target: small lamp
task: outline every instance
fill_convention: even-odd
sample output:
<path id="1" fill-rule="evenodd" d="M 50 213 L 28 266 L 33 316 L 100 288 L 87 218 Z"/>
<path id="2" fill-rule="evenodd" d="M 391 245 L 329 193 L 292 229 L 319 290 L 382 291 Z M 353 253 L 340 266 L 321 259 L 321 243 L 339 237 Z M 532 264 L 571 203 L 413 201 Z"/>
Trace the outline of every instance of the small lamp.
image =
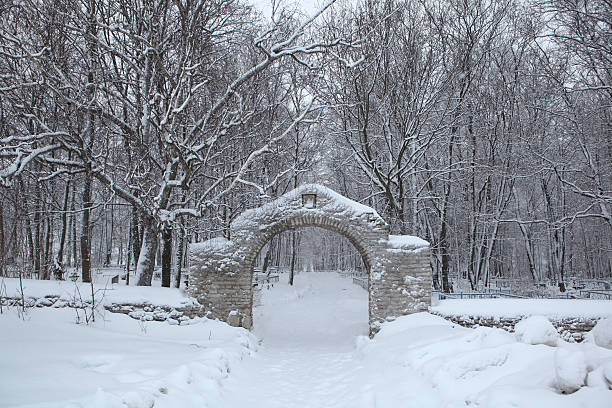
<path id="1" fill-rule="evenodd" d="M 302 204 L 304 208 L 312 209 L 316 208 L 316 194 L 302 194 Z"/>

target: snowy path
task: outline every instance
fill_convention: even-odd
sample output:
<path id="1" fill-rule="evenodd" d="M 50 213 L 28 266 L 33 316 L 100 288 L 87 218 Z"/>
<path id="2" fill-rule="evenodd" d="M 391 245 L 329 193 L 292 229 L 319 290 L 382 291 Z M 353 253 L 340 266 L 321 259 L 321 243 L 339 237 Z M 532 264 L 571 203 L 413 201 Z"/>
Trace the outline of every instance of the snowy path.
<path id="1" fill-rule="evenodd" d="M 261 307 L 255 309 L 255 334 L 262 339 L 262 347 L 254 357 L 235 368 L 223 386 L 224 406 L 229 408 L 250 407 L 286 408 L 293 407 L 351 407 L 402 406 L 427 407 L 436 400 L 431 393 L 424 393 L 424 387 L 431 388 L 414 378 L 413 387 L 407 387 L 399 394 L 384 388 L 385 376 L 384 363 L 366 360 L 358 354 L 355 344 L 368 333 L 367 314 L 367 292 L 336 274 L 324 273 L 298 274 L 293 288 L 282 282 L 269 290 L 264 290 Z M 374 390 L 385 390 L 380 395 Z M 421 397 L 416 399 L 417 390 Z"/>
<path id="2" fill-rule="evenodd" d="M 353 385 L 357 384 L 363 368 L 355 364 L 349 353 L 305 353 L 297 351 L 274 352 L 268 349 L 234 372 L 224 385 L 226 398 L 226 407 L 300 407 L 359 407 L 355 400 L 359 397 L 353 394 Z"/>

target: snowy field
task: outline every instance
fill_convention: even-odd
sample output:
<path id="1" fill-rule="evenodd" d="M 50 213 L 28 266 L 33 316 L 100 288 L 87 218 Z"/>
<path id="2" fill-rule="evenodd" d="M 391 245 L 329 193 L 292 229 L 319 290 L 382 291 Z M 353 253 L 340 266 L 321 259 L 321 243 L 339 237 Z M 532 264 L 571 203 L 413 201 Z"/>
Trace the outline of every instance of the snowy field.
<path id="1" fill-rule="evenodd" d="M 544 318 L 535 317 L 523 322 L 515 334 L 491 328 L 466 329 L 427 313 L 403 317 L 385 324 L 373 341 L 367 337 L 367 292 L 334 273 L 303 273 L 297 275 L 294 288 L 286 285 L 286 275 L 272 288 L 263 292 L 261 306 L 255 309 L 253 333 L 204 318 L 189 326 L 173 326 L 163 322 L 140 322 L 123 315 L 106 313 L 104 322 L 99 320 L 92 326 L 76 325 L 70 309 L 31 308 L 24 321 L 19 319 L 14 308 L 0 316 L 0 407 L 241 407 L 362 408 L 547 407 L 609 407 L 612 400 L 612 350 L 594 345 L 612 337 L 603 327 L 582 344 L 570 344 L 560 340 Z"/>

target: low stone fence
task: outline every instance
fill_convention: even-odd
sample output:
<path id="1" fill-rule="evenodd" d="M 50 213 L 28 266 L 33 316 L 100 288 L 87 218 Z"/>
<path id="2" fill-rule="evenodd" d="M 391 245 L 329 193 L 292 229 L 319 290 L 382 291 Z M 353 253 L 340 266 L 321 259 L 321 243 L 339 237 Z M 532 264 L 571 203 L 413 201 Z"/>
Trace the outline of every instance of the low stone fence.
<path id="1" fill-rule="evenodd" d="M 124 314 L 136 320 L 149 321 L 166 321 L 171 324 L 189 324 L 195 319 L 206 315 L 203 306 L 196 304 L 187 304 L 182 306 L 156 305 L 148 302 L 132 303 L 111 303 L 103 304 L 104 309 L 111 313 L 117 313 Z M 67 300 L 55 295 L 51 295 L 40 298 L 32 297 L 25 297 L 25 308 L 39 307 L 87 309 L 91 309 L 92 305 L 90 301 L 71 300 Z M 1 297 L 0 302 L 3 307 L 22 307 L 22 302 L 21 298 L 13 297 Z"/>
<path id="2" fill-rule="evenodd" d="M 472 328 L 480 326 L 501 328 L 510 332 L 514 332 L 514 328 L 517 323 L 527 316 L 515 317 L 495 317 L 446 315 L 431 310 L 430 313 L 440 316 L 448 320 L 465 327 Z M 577 317 L 573 318 L 562 318 L 558 319 L 548 318 L 564 340 L 571 342 L 581 342 L 586 334 L 595 326 L 599 318 L 588 318 Z"/>

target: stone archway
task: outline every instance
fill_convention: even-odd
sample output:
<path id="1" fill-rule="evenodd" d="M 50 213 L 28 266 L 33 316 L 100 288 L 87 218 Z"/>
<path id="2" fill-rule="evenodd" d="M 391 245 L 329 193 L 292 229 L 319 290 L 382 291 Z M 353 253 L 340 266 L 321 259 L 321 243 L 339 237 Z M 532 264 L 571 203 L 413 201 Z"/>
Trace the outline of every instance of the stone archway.
<path id="1" fill-rule="evenodd" d="M 253 263 L 258 253 L 273 236 L 285 230 L 312 226 L 327 229 L 345 236 L 360 253 L 368 270 L 369 320 L 371 335 L 376 332 L 381 322 L 391 320 L 399 316 L 427 310 L 431 299 L 431 268 L 429 262 L 429 244 L 417 237 L 390 235 L 388 224 L 371 208 L 351 200 L 321 185 L 309 184 L 300 187 L 261 207 L 246 211 L 233 221 L 230 227 L 231 240 L 215 238 L 205 242 L 190 244 L 189 293 L 203 306 L 208 316 L 249 329 L 252 325 L 252 285 Z"/>

